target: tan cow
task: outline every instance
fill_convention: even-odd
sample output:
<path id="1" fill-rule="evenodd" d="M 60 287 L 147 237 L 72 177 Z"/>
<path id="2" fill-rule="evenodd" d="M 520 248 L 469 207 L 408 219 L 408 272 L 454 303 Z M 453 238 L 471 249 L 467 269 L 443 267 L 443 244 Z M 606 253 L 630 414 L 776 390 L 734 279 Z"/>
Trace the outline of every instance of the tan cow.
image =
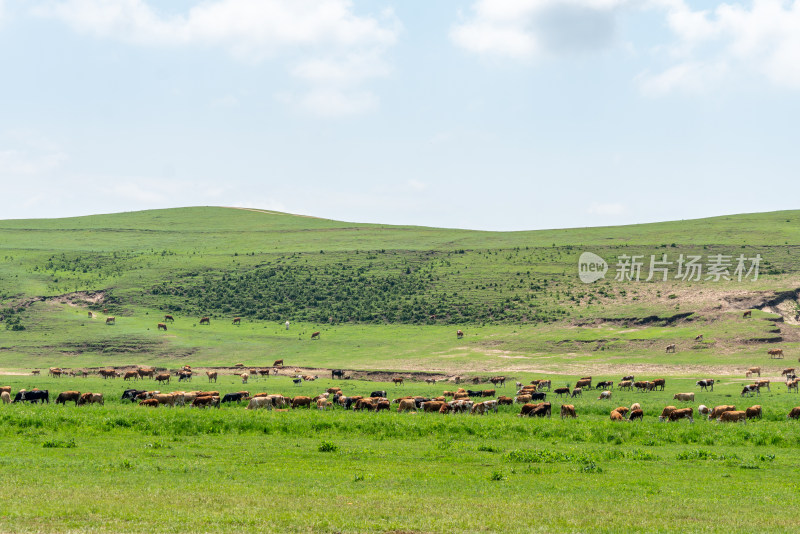
<path id="1" fill-rule="evenodd" d="M 759 378 L 761 375 L 761 371 L 760 367 L 750 367 L 745 374 L 746 378 L 750 378 L 753 374 L 757 374 Z"/>
<path id="2" fill-rule="evenodd" d="M 624 419 L 622 414 L 615 410 L 612 410 L 610 414 L 610 419 L 613 421 L 623 421 Z"/>
<path id="3" fill-rule="evenodd" d="M 771 358 L 782 359 L 784 358 L 784 354 L 782 349 L 769 349 L 771 350 L 767 350 L 768 354 Z"/>
<path id="4" fill-rule="evenodd" d="M 399 403 L 398 413 L 406 411 L 416 411 L 416 406 L 415 402 L 413 398 L 407 399 L 401 399 Z"/>
<path id="5" fill-rule="evenodd" d="M 310 410 L 311 404 L 311 398 L 306 396 L 297 396 L 292 399 L 291 408 L 298 408 L 304 406 Z"/>
<path id="6" fill-rule="evenodd" d="M 127 381 L 128 380 L 133 379 L 134 381 L 139 379 L 139 373 L 136 371 L 128 371 L 124 373 L 123 380 Z"/>
<path id="7" fill-rule="evenodd" d="M 677 393 L 673 396 L 673 400 L 677 400 L 685 402 L 694 402 L 694 393 L 692 392 L 690 393 Z"/>
<path id="8" fill-rule="evenodd" d="M 693 422 L 693 408 L 689 407 L 690 408 L 677 409 L 672 411 L 669 415 L 669 421 L 672 422 L 682 419 L 686 418 L 691 422 Z"/>
<path id="9" fill-rule="evenodd" d="M 250 399 L 248 406 L 247 405 L 246 409 L 251 410 L 264 408 L 271 409 L 272 407 L 272 399 L 268 397 L 254 397 Z"/>
<path id="10" fill-rule="evenodd" d="M 209 383 L 213 380 L 215 382 L 217 382 L 218 372 L 216 371 L 206 371 L 206 373 L 208 377 Z"/>
<path id="11" fill-rule="evenodd" d="M 6 404 L 10 403 L 10 395 L 7 391 L 4 391 L 0 392 L 0 401 L 1 399 L 4 404 Z"/>
<path id="12" fill-rule="evenodd" d="M 174 407 L 176 402 L 176 397 L 172 394 L 169 393 L 165 394 L 159 394 L 154 396 L 153 398 L 159 401 L 159 404 L 167 405 L 173 407 Z"/>
<path id="13" fill-rule="evenodd" d="M 159 402 L 157 400 L 153 399 L 147 399 L 139 402 L 139 405 L 142 406 L 157 408 L 159 406 Z"/>

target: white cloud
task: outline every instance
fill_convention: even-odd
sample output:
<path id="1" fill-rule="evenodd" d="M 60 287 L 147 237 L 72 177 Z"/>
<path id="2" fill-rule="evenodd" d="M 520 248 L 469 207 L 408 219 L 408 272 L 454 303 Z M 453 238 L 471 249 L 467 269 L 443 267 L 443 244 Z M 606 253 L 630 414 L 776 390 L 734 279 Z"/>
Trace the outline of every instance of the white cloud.
<path id="1" fill-rule="evenodd" d="M 66 153 L 58 146 L 46 139 L 29 133 L 15 132 L 5 133 L 0 141 L 0 176 L 11 176 L 18 177 L 43 175 L 59 168 L 67 159 Z"/>
<path id="2" fill-rule="evenodd" d="M 483 54 L 503 56 L 519 59 L 526 59 L 547 54 L 580 51 L 601 48 L 609 45 L 614 41 L 616 11 L 631 2 L 627 0 L 478 0 L 472 7 L 472 15 L 450 29 L 450 37 L 458 45 L 468 50 Z"/>
<path id="3" fill-rule="evenodd" d="M 182 14 L 172 15 L 160 11 L 145 0 L 62 0 L 44 4 L 34 11 L 40 15 L 61 20 L 79 32 L 144 46 L 203 46 L 223 48 L 239 60 L 255 63 L 278 57 L 291 57 L 295 64 L 289 69 L 292 75 L 312 86 L 311 91 L 297 101 L 310 103 L 307 107 L 317 109 L 316 104 L 322 104 L 321 93 L 337 93 L 336 88 L 357 86 L 375 78 L 386 76 L 390 70 L 384 57 L 388 48 L 395 44 L 400 31 L 400 24 L 392 12 L 385 11 L 376 16 L 355 14 L 351 0 L 220 0 L 203 2 Z M 341 93 L 338 98 L 328 98 L 337 108 L 333 110 L 318 109 L 324 116 L 339 116 L 346 107 L 360 113 L 364 107 L 351 104 L 343 107 Z"/>
<path id="4" fill-rule="evenodd" d="M 378 107 L 379 100 L 375 95 L 369 92 L 349 91 L 336 88 L 322 88 L 312 90 L 300 95 L 294 95 L 290 101 L 296 102 L 306 112 L 316 116 L 332 118 L 348 115 L 362 114 Z"/>

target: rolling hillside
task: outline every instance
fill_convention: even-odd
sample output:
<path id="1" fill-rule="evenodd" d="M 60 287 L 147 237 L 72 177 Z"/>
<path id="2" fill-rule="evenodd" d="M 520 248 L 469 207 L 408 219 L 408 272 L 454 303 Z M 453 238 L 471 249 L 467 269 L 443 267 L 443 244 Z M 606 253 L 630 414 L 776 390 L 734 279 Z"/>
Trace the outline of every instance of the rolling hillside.
<path id="1" fill-rule="evenodd" d="M 492 232 L 350 223 L 264 211 L 227 208 L 182 208 L 62 219 L 0 221 L 0 305 L 6 329 L 0 328 L 0 366 L 44 365 L 67 356 L 76 367 L 106 361 L 125 363 L 193 358 L 210 364 L 259 355 L 291 355 L 298 364 L 421 369 L 501 369 L 516 361 L 509 358 L 536 359 L 520 367 L 543 367 L 546 355 L 567 353 L 579 360 L 598 355 L 649 362 L 666 341 L 691 340 L 698 329 L 715 334 L 702 348 L 720 353 L 728 363 L 738 362 L 737 355 L 760 351 L 759 343 L 800 341 L 795 331 L 800 247 L 800 210 L 618 227 L 517 232 Z M 605 279 L 586 285 L 578 278 L 578 258 L 588 250 L 609 263 Z M 680 255 L 701 257 L 705 268 L 698 280 L 675 279 Z M 619 262 L 638 255 L 643 263 L 640 280 L 614 280 Z M 757 281 L 752 272 L 738 280 L 734 271 L 737 257 L 761 257 Z M 720 280 L 707 280 L 709 262 L 720 254 L 731 263 Z M 646 281 L 651 256 L 659 260 L 672 261 L 666 282 L 657 271 L 652 281 Z M 296 341 L 321 328 L 332 339 L 318 347 Z M 166 335 L 155 332 L 155 323 L 167 312 L 179 319 Z M 734 322 L 741 310 L 760 307 L 755 317 L 785 321 Z M 464 343 L 455 348 L 448 338 L 456 326 L 469 331 Z M 211 328 L 197 329 L 195 319 L 208 314 L 215 321 Z M 107 314 L 118 317 L 118 325 L 112 328 L 100 323 Z M 227 324 L 236 316 L 245 318 L 242 329 Z M 294 325 L 290 333 L 280 327 L 287 319 Z M 87 320 L 89 310 L 99 313 L 97 320 Z"/>

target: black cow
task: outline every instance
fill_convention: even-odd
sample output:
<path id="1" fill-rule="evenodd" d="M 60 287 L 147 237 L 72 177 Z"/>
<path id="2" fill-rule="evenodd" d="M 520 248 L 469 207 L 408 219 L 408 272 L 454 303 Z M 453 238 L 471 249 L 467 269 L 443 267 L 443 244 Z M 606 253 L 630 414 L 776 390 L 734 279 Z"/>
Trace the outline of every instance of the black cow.
<path id="1" fill-rule="evenodd" d="M 417 397 L 414 400 L 417 409 L 421 409 L 421 405 L 422 403 L 431 401 L 431 398 Z"/>
<path id="2" fill-rule="evenodd" d="M 531 417 L 551 417 L 551 403 L 544 403 L 537 406 L 528 414 Z"/>
<path id="3" fill-rule="evenodd" d="M 31 391 L 18 392 L 15 397 L 13 402 L 28 402 L 37 403 L 40 401 L 47 402 L 49 405 L 49 390 L 33 390 Z"/>
<path id="4" fill-rule="evenodd" d="M 387 393 L 386 391 L 382 391 L 378 390 L 380 391 L 373 391 L 370 395 L 370 397 L 379 397 L 383 398 L 387 397 Z"/>
<path id="5" fill-rule="evenodd" d="M 482 397 L 483 395 L 483 390 L 479 391 L 467 390 L 467 392 L 468 396 L 473 397 Z"/>
<path id="6" fill-rule="evenodd" d="M 340 369 L 332 369 L 331 372 L 331 379 L 340 378 L 338 379 L 343 379 L 344 377 L 344 370 Z"/>
<path id="7" fill-rule="evenodd" d="M 240 402 L 246 395 L 241 392 L 237 393 L 229 393 L 224 395 L 220 403 L 233 402 Z"/>
<path id="8" fill-rule="evenodd" d="M 137 396 L 141 394 L 146 392 L 146 390 L 128 389 L 123 392 L 121 399 L 123 401 L 127 400 L 132 402 L 135 401 Z"/>
<path id="9" fill-rule="evenodd" d="M 596 389 L 613 389 L 613 381 L 600 381 L 602 382 L 598 382 L 595 388 Z"/>
<path id="10" fill-rule="evenodd" d="M 531 402 L 536 401 L 545 401 L 546 397 L 546 393 L 540 392 L 535 392 L 531 394 Z"/>

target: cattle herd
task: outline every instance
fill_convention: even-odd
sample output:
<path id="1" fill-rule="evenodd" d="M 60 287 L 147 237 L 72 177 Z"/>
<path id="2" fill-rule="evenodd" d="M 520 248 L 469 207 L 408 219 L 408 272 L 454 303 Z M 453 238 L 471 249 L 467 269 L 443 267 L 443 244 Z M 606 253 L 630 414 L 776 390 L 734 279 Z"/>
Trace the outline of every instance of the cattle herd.
<path id="1" fill-rule="evenodd" d="M 154 408 L 161 406 L 219 407 L 227 403 L 245 404 L 247 410 L 266 409 L 283 410 L 314 407 L 320 410 L 339 408 L 346 410 L 379 412 L 392 410 L 395 404 L 397 412 L 467 413 L 481 416 L 496 411 L 503 405 L 521 405 L 518 417 L 551 417 L 553 408 L 546 396 L 577 398 L 589 390 L 600 391 L 598 400 L 611 400 L 614 387 L 613 381 L 603 380 L 593 385 L 591 375 L 577 381 L 576 385 L 552 389 L 550 379 L 533 380 L 529 385 L 516 382 L 516 392 L 513 396 L 497 395 L 497 389 L 459 389 L 442 391 L 441 395 L 430 397 L 419 395 L 400 396 L 390 400 L 387 390 L 375 390 L 369 396 L 346 395 L 340 387 L 331 387 L 315 396 L 289 396 L 264 392 L 251 395 L 249 391 L 222 393 L 216 390 L 178 391 L 167 392 L 143 389 L 124 389 L 120 400 Z M 159 373 L 151 368 L 139 368 L 134 371 L 120 372 L 114 369 L 101 369 L 97 373 L 105 378 L 122 377 L 126 379 L 141 380 L 148 378 L 162 384 L 169 381 L 174 372 L 180 381 L 191 378 L 192 372 L 188 365 L 171 373 Z M 722 405 L 711 408 L 700 404 L 696 414 L 722 422 L 744 421 L 762 416 L 761 406 L 757 405 L 738 411 L 734 405 Z M 11 386 L 0 387 L 0 398 L 5 403 L 50 403 L 49 390 L 19 390 L 11 400 Z M 54 404 L 73 402 L 77 406 L 104 403 L 103 394 L 71 390 L 58 393 Z M 631 375 L 622 378 L 617 384 L 617 389 L 644 392 L 664 390 L 666 379 L 638 381 Z M 620 406 L 610 410 L 610 420 L 615 421 L 634 421 L 643 419 L 645 413 L 638 402 L 629 407 Z M 694 420 L 695 412 L 693 407 L 666 406 L 659 417 L 660 421 Z M 759 395 L 762 388 L 770 389 L 770 380 L 761 380 L 744 386 L 741 397 Z M 794 368 L 783 370 L 788 391 L 798 391 Z M 559 411 L 561 418 L 575 418 L 579 415 L 574 404 L 562 404 Z M 679 402 L 695 402 L 695 392 L 675 393 L 672 399 Z M 700 391 L 713 390 L 715 380 L 706 379 L 695 382 Z M 50 368 L 49 374 L 54 377 L 69 373 L 73 376 L 86 376 L 86 372 L 66 373 L 60 368 Z M 505 386 L 506 377 L 498 376 L 488 379 L 495 387 Z M 314 381 L 316 376 L 297 375 L 293 382 Z M 790 411 L 786 418 L 800 419 L 800 406 Z M 218 371 L 206 371 L 209 382 L 217 380 Z M 401 376 L 392 379 L 394 386 L 401 386 L 404 381 Z M 255 370 L 255 375 L 269 376 L 270 370 Z M 343 371 L 333 370 L 332 376 L 344 377 Z M 428 379 L 427 383 L 434 384 L 435 380 Z"/>

